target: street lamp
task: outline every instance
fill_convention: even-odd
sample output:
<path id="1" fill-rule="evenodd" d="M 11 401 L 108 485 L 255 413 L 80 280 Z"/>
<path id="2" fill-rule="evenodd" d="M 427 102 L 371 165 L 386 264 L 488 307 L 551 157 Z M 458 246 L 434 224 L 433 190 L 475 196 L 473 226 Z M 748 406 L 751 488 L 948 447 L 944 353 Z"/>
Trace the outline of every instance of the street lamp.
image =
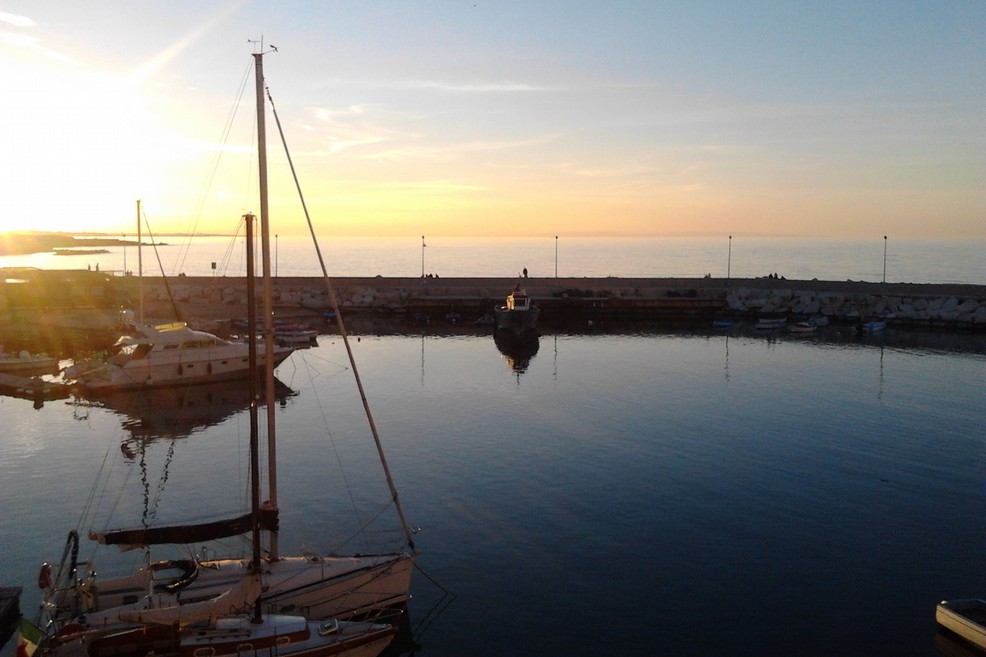
<path id="1" fill-rule="evenodd" d="M 275 272 L 274 274 L 275 278 L 278 277 L 278 236 L 279 235 L 275 234 Z"/>
<path id="2" fill-rule="evenodd" d="M 558 234 L 555 237 L 555 278 L 558 278 Z"/>
<path id="3" fill-rule="evenodd" d="M 421 237 L 421 244 L 422 248 L 421 255 L 421 279 L 425 278 L 425 260 L 424 256 L 426 244 L 425 243 L 425 237 L 423 234 Z"/>
<path id="4" fill-rule="evenodd" d="M 882 282 L 885 283 L 886 281 L 886 271 L 887 249 L 887 237 L 885 234 L 884 239 L 884 246 L 883 269 L 883 275 Z"/>
<path id="5" fill-rule="evenodd" d="M 728 239 L 728 244 L 727 267 L 727 285 L 731 277 L 731 244 L 732 236 L 730 235 Z"/>

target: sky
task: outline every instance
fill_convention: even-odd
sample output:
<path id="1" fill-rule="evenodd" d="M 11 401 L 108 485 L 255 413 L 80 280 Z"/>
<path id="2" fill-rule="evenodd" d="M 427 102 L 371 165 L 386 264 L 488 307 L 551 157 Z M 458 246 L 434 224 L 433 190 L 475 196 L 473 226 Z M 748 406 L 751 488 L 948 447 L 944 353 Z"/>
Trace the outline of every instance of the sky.
<path id="1" fill-rule="evenodd" d="M 265 76 L 315 231 L 325 235 L 562 236 L 747 235 L 881 238 L 986 238 L 986 1 L 833 0 L 745 2 L 489 0 L 353 1 L 165 0 L 68 3 L 58 0 L 0 1 L 0 66 L 5 81 L 0 113 L 0 231 L 22 229 L 135 233 L 137 200 L 155 233 L 236 233 L 245 211 L 259 212 L 253 54 L 263 47 Z M 266 114 L 271 232 L 306 235 L 308 226 L 269 106 Z"/>

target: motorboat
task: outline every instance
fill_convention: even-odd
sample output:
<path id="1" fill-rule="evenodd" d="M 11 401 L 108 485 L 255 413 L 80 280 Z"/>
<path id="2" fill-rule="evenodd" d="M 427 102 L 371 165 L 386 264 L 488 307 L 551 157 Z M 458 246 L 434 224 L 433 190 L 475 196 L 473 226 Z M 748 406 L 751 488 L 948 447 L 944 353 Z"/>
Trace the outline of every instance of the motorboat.
<path id="1" fill-rule="evenodd" d="M 212 333 L 191 329 L 184 321 L 152 326 L 137 322 L 132 311 L 127 310 L 122 313 L 123 322 L 129 327 L 129 332 L 119 338 L 111 348 L 109 358 L 77 362 L 65 370 L 65 378 L 75 382 L 88 392 L 96 393 L 146 387 L 208 383 L 247 377 L 249 370 L 247 343 L 222 339 Z M 293 348 L 286 346 L 274 346 L 274 366 L 278 365 L 292 353 Z M 261 354 L 260 365 L 264 362 Z"/>

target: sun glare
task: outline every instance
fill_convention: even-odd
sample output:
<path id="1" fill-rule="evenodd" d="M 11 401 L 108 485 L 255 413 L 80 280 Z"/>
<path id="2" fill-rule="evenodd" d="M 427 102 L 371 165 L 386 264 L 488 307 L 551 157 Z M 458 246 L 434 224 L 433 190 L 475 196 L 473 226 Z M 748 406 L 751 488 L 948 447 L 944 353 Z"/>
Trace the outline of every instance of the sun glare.
<path id="1" fill-rule="evenodd" d="M 158 173 L 155 141 L 157 133 L 153 120 L 138 87 L 125 81 L 83 70 L 70 63 L 55 61 L 35 62 L 13 68 L 9 87 L 19 102 L 5 103 L 0 111 L 5 126 L 18 126 L 9 130 L 0 167 L 0 175 L 5 180 L 4 229 L 54 230 L 70 232 L 101 231 L 116 232 L 134 217 L 134 199 L 147 192 Z"/>

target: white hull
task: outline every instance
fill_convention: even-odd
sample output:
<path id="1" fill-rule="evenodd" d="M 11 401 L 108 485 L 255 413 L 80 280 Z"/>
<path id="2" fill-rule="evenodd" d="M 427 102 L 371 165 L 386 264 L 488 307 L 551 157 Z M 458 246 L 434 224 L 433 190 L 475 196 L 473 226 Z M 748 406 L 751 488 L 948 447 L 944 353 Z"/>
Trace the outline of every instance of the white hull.
<path id="1" fill-rule="evenodd" d="M 331 621 L 327 622 L 311 621 L 299 616 L 265 615 L 258 620 L 246 614 L 220 617 L 209 622 L 185 626 L 151 625 L 122 630 L 86 630 L 46 640 L 39 649 L 46 657 L 142 657 L 148 655 L 158 655 L 162 657 L 217 657 L 249 655 L 253 657 L 377 657 L 393 640 L 397 630 L 390 625 Z"/>
<path id="2" fill-rule="evenodd" d="M 101 392 L 148 387 L 184 385 L 225 381 L 246 378 L 249 372 L 248 344 L 231 343 L 213 348 L 204 348 L 166 352 L 151 352 L 146 358 L 129 360 L 123 366 L 107 362 L 74 374 L 73 378 L 85 389 L 92 392 Z M 275 367 L 292 353 L 291 348 L 275 347 Z M 258 354 L 258 368 L 264 365 L 263 351 Z"/>
<path id="3" fill-rule="evenodd" d="M 264 592 L 261 596 L 262 612 L 297 614 L 316 620 L 362 617 L 382 617 L 385 610 L 402 606 L 408 599 L 414 558 L 405 553 L 385 555 L 352 557 L 287 557 L 275 562 L 264 562 L 262 580 Z M 83 613 L 88 628 L 104 628 L 128 623 L 132 619 L 121 617 L 121 610 L 145 605 L 147 591 L 152 588 L 159 590 L 175 579 L 174 570 L 142 568 L 130 576 L 105 580 L 87 577 L 80 588 L 79 605 L 73 604 L 73 590 L 62 591 L 53 598 L 60 611 L 54 618 L 56 624 L 64 624 Z M 156 593 L 154 601 L 157 609 L 171 605 L 178 607 L 212 600 L 237 587 L 249 576 L 249 560 L 228 560 L 202 561 L 192 581 L 170 595 Z"/>
<path id="4" fill-rule="evenodd" d="M 936 610 L 936 620 L 938 624 L 982 650 L 986 651 L 986 601 L 979 599 L 959 599 L 961 600 L 943 601 L 938 604 Z"/>

